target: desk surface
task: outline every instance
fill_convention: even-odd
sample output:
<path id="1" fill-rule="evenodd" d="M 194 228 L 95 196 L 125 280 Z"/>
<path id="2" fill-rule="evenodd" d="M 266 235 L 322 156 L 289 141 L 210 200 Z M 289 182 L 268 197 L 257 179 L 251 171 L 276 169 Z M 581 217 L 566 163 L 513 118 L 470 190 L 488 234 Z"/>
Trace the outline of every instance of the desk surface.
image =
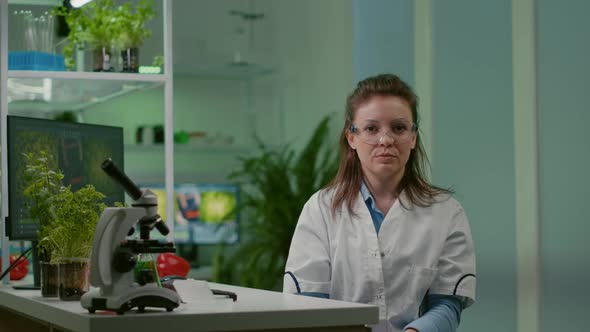
<path id="1" fill-rule="evenodd" d="M 201 304 L 183 305 L 169 313 L 163 311 L 146 309 L 146 313 L 141 314 L 133 312 L 120 316 L 110 312 L 98 312 L 92 315 L 83 309 L 78 301 L 72 302 L 60 301 L 56 298 L 42 298 L 39 291 L 17 290 L 4 285 L 0 286 L 0 305 L 29 317 L 63 329 L 85 332 L 99 331 L 120 332 L 140 331 L 144 332 L 173 330 L 178 332 L 189 331 L 233 331 L 338 326 L 357 326 L 367 324 L 376 324 L 378 320 L 378 310 L 377 306 L 308 297 L 227 285 L 210 283 L 211 288 L 236 292 L 239 301 L 233 302 L 226 298 L 217 297 L 213 303 Z"/>

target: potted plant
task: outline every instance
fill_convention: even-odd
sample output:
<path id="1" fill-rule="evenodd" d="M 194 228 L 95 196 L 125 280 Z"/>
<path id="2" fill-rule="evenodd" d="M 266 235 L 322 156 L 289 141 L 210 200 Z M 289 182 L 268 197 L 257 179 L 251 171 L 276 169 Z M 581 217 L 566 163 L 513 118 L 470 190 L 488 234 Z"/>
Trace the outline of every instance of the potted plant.
<path id="1" fill-rule="evenodd" d="M 243 226 L 242 243 L 236 248 L 221 247 L 214 259 L 214 281 L 225 283 L 237 283 L 243 286 L 273 290 L 279 286 L 282 278 L 291 240 L 301 209 L 312 194 L 327 184 L 336 175 L 338 159 L 336 151 L 329 139 L 329 117 L 325 117 L 319 124 L 308 143 L 298 155 L 289 145 L 275 151 L 260 143 L 260 155 L 249 158 L 241 158 L 241 169 L 232 174 L 232 177 L 243 180 L 242 188 L 246 188 L 241 195 L 242 201 L 239 208 L 247 215 L 247 224 Z"/>
<path id="2" fill-rule="evenodd" d="M 25 205 L 29 212 L 29 216 L 38 223 L 38 238 L 45 238 L 50 230 L 50 225 L 53 223 L 54 215 L 52 199 L 58 194 L 62 184 L 63 175 L 60 171 L 55 171 L 57 163 L 47 152 L 42 151 L 38 154 L 28 153 L 23 154 L 25 165 L 24 183 L 22 183 L 23 193 L 25 200 Z M 41 292 L 43 297 L 52 297 L 57 296 L 57 266 L 51 263 L 51 257 L 52 247 L 50 242 L 38 243 L 38 248 L 41 271 Z"/>
<path id="3" fill-rule="evenodd" d="M 96 0 L 80 8 L 70 8 L 63 6 L 54 9 L 53 14 L 59 16 L 63 16 L 70 30 L 68 36 L 68 44 L 63 48 L 65 63 L 68 68 L 73 68 L 75 63 L 73 57 L 76 48 L 81 49 L 88 48 L 92 50 L 94 63 L 93 67 L 95 71 L 113 71 L 112 64 L 112 51 L 115 41 L 122 29 L 118 23 L 116 11 L 113 0 Z"/>
<path id="4" fill-rule="evenodd" d="M 139 49 L 145 39 L 151 36 L 152 31 L 145 27 L 145 23 L 150 20 L 155 16 L 155 12 L 153 8 L 153 0 L 140 0 L 134 11 L 130 3 L 126 3 L 118 8 L 116 14 L 119 25 L 121 29 L 117 39 L 117 46 L 121 49 L 122 69 L 123 72 L 138 72 L 139 67 L 138 63 Z"/>
<path id="5" fill-rule="evenodd" d="M 70 30 L 68 36 L 69 43 L 63 49 L 66 65 L 69 69 L 74 67 L 73 55 L 76 48 L 89 48 L 93 54 L 93 71 L 113 71 L 114 48 L 121 48 L 125 54 L 134 54 L 137 59 L 137 48 L 142 44 L 143 40 L 151 35 L 151 30 L 145 28 L 144 23 L 155 16 L 151 0 L 141 0 L 134 9 L 130 1 L 119 6 L 115 6 L 113 0 L 96 0 L 80 8 L 69 8 L 64 6 L 58 7 L 53 11 L 54 15 L 63 16 Z M 124 71 L 131 71 L 128 67 L 132 59 L 128 59 L 128 64 L 124 64 Z M 132 67 L 137 71 L 137 60 Z M 127 47 L 133 50 L 126 51 Z"/>
<path id="6" fill-rule="evenodd" d="M 52 201 L 54 216 L 53 222 L 43 228 L 44 237 L 39 239 L 41 244 L 47 244 L 51 249 L 51 262 L 58 265 L 59 280 L 58 291 L 61 300 L 78 300 L 88 289 L 89 258 L 91 253 L 94 231 L 100 215 L 106 206 L 102 201 L 105 196 L 99 192 L 91 185 L 87 185 L 73 193 L 69 187 L 62 186 L 58 194 L 53 197 Z"/>
<path id="7" fill-rule="evenodd" d="M 38 239 L 38 244 L 42 265 L 42 295 L 47 296 L 58 296 L 65 300 L 78 300 L 83 293 L 87 290 L 88 260 L 90 256 L 95 228 L 100 215 L 106 206 L 102 201 L 105 196 L 89 184 L 73 193 L 70 186 L 62 186 L 63 173 L 57 169 L 56 163 L 46 152 L 42 151 L 38 155 L 31 153 L 23 154 L 26 159 L 24 197 L 28 199 L 27 205 L 30 216 L 39 222 Z M 59 279 L 54 275 L 59 273 Z"/>

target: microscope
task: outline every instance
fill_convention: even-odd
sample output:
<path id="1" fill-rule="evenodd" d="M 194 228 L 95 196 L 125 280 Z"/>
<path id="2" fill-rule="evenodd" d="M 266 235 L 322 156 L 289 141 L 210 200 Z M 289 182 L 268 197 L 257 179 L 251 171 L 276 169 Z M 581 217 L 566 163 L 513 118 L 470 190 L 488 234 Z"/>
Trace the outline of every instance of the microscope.
<path id="1" fill-rule="evenodd" d="M 115 181 L 124 188 L 126 192 L 134 201 L 131 207 L 120 207 L 106 208 L 101 215 L 96 227 L 91 255 L 90 274 L 90 284 L 95 287 L 81 297 L 81 305 L 91 313 L 100 310 L 113 311 L 121 315 L 137 306 L 139 312 L 144 312 L 146 307 L 164 308 L 169 312 L 178 307 L 181 302 L 180 296 L 174 291 L 161 286 L 158 277 L 155 262 L 151 262 L 151 268 L 147 268 L 139 263 L 138 256 L 170 252 L 175 252 L 174 244 L 150 239 L 150 233 L 154 227 L 163 235 L 167 235 L 169 230 L 157 212 L 157 196 L 149 190 L 141 190 L 109 158 L 102 163 L 101 168 Z M 136 223 L 139 230 L 139 239 L 126 239 L 135 232 Z"/>

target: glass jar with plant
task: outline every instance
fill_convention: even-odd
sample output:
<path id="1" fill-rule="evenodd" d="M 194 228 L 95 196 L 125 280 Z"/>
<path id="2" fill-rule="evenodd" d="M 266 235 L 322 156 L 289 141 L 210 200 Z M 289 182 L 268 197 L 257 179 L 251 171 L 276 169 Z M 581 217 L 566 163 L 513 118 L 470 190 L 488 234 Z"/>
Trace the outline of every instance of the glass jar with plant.
<path id="1" fill-rule="evenodd" d="M 236 283 L 248 287 L 275 290 L 280 286 L 292 236 L 300 213 L 305 203 L 313 193 L 325 186 L 336 174 L 338 160 L 336 150 L 329 138 L 329 116 L 321 121 L 303 150 L 298 155 L 289 145 L 273 151 L 260 142 L 261 155 L 249 158 L 241 158 L 241 169 L 233 173 L 232 178 L 243 180 L 240 209 L 247 217 L 242 229 L 241 244 L 235 248 L 221 247 L 218 254 L 214 257 L 214 281 L 224 283 Z"/>
<path id="2" fill-rule="evenodd" d="M 115 49 L 120 49 L 123 62 L 122 72 L 138 72 L 138 51 L 144 40 L 151 36 L 151 30 L 145 27 L 145 23 L 154 17 L 156 12 L 153 8 L 153 0 L 140 0 L 135 7 L 130 1 L 116 7 L 113 0 L 96 0 L 80 8 L 57 7 L 53 12 L 54 15 L 63 16 L 70 30 L 68 37 L 68 43 L 63 50 L 66 65 L 70 70 L 75 67 L 74 54 L 76 48 L 80 49 L 89 48 L 93 54 L 93 71 L 114 71 Z"/>
<path id="3" fill-rule="evenodd" d="M 120 27 L 120 33 L 117 39 L 117 46 L 121 49 L 122 69 L 123 72 L 138 72 L 139 68 L 139 48 L 143 43 L 143 41 L 151 36 L 152 31 L 145 27 L 145 23 L 153 18 L 156 12 L 153 8 L 153 0 L 140 0 L 133 10 L 131 3 L 126 3 L 119 7 L 116 12 L 118 23 Z"/>
<path id="4" fill-rule="evenodd" d="M 92 185 L 88 185 L 74 192 L 68 187 L 62 186 L 63 173 L 57 168 L 57 162 L 45 150 L 36 154 L 32 153 L 23 154 L 25 161 L 25 180 L 23 193 L 30 216 L 39 223 L 38 238 L 39 257 L 42 262 L 41 267 L 41 287 L 43 296 L 58 296 L 64 300 L 78 300 L 83 293 L 88 290 L 88 261 L 90 256 L 95 228 L 100 215 L 106 206 L 102 201 L 105 196 L 96 190 Z"/>
<path id="5" fill-rule="evenodd" d="M 113 71 L 114 62 L 112 57 L 114 53 L 113 50 L 117 38 L 121 33 L 122 28 L 117 19 L 120 14 L 118 14 L 119 9 L 115 7 L 113 0 L 96 0 L 80 8 L 69 8 L 64 6 L 55 8 L 53 14 L 59 16 L 63 16 L 69 28 L 68 41 L 63 50 L 66 66 L 70 69 L 75 68 L 74 53 L 76 49 L 90 49 L 93 54 L 93 71 Z"/>

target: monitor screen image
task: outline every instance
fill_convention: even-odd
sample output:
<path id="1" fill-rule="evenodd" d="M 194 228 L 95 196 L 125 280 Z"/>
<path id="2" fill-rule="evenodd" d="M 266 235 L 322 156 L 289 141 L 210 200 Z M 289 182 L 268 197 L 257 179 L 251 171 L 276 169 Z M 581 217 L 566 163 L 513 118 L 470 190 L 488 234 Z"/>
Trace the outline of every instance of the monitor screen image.
<path id="1" fill-rule="evenodd" d="M 176 184 L 174 196 L 174 213 L 175 217 L 174 238 L 177 243 L 210 244 L 226 243 L 230 244 L 235 243 L 239 240 L 239 218 L 236 210 L 239 200 L 239 186 L 231 184 L 185 184 Z M 139 186 L 149 189 L 158 195 L 159 215 L 165 216 L 166 197 L 163 185 L 148 185 Z"/>
<path id="2" fill-rule="evenodd" d="M 100 166 L 105 159 L 112 158 L 120 169 L 124 171 L 124 159 L 123 128 L 117 127 L 61 122 L 57 121 L 13 116 L 8 116 L 7 127 L 8 138 L 7 142 L 9 200 L 9 220 L 7 224 L 7 233 L 11 240 L 36 240 L 37 222 L 29 216 L 26 201 L 23 195 L 24 182 L 24 173 L 26 162 L 25 153 L 33 153 L 37 155 L 42 151 L 46 152 L 50 157 L 51 167 L 61 170 L 65 176 L 62 182 L 64 186 L 70 185 L 73 192 L 88 184 L 92 184 L 95 188 L 106 196 L 104 201 L 107 206 L 113 206 L 115 202 L 124 202 L 125 197 L 123 188 L 109 178 L 102 170 Z"/>
<path id="3" fill-rule="evenodd" d="M 165 186 L 162 184 L 137 184 L 142 189 L 148 189 L 152 192 L 157 196 L 158 207 L 157 212 L 166 224 L 166 213 L 167 203 Z M 175 224 L 174 227 L 174 238 L 176 243 L 191 243 L 190 232 L 188 226 Z M 149 234 L 151 239 L 163 240 L 167 237 L 161 235 L 158 231 L 154 230 Z M 175 201 L 174 206 L 175 215 L 178 212 L 178 207 Z"/>

